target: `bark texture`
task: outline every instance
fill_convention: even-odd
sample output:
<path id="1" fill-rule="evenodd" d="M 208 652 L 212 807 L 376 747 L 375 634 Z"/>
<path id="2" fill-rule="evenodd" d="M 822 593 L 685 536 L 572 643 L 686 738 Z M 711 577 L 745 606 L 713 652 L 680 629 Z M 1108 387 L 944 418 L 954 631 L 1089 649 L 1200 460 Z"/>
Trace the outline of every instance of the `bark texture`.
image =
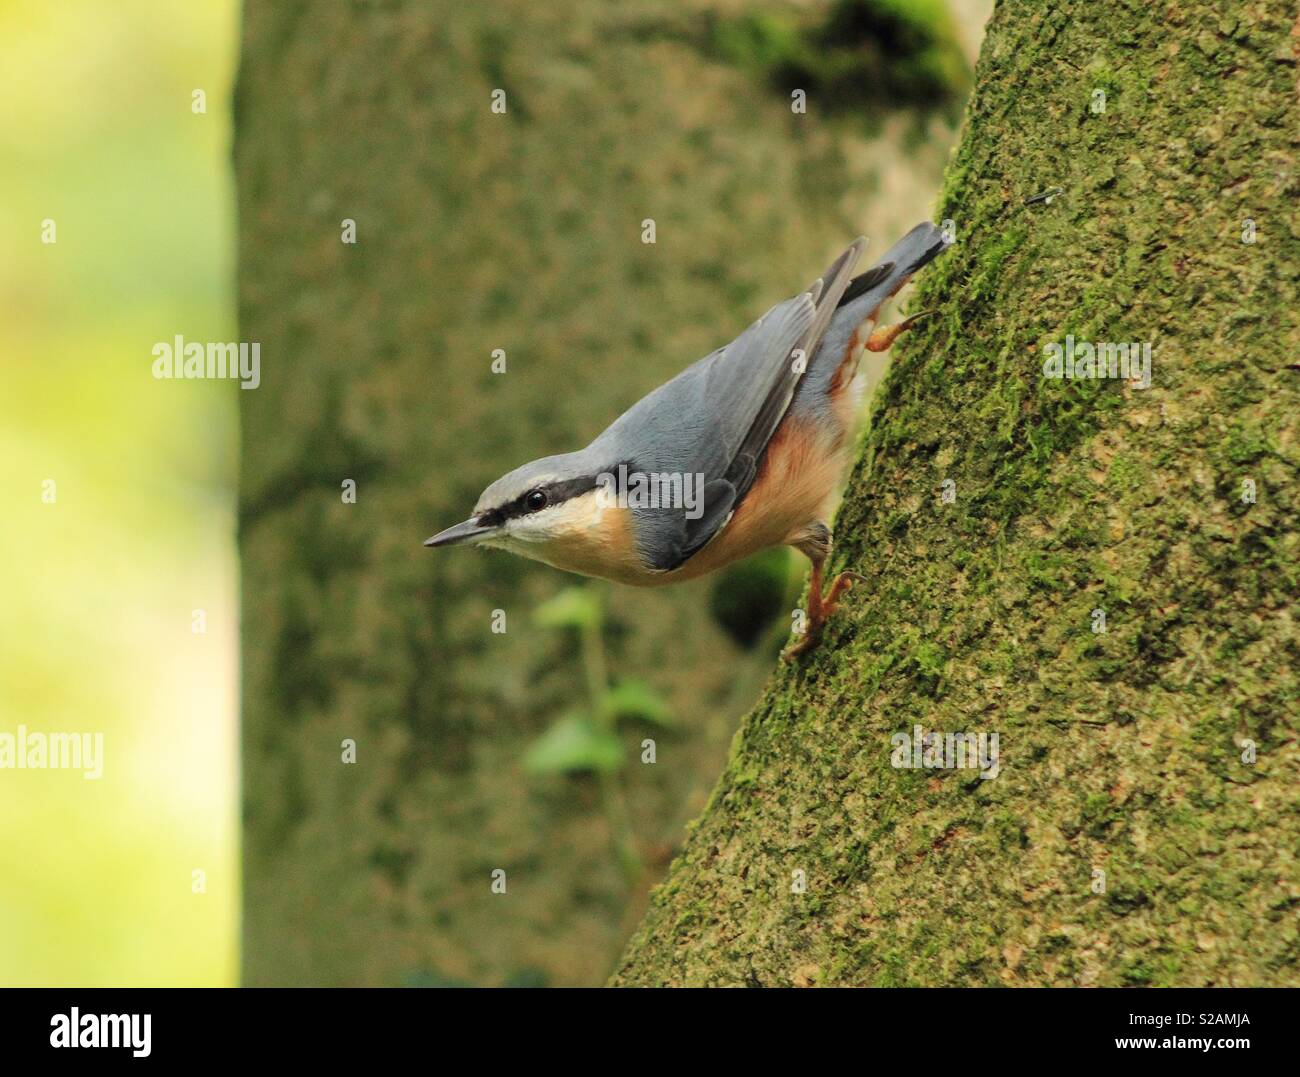
<path id="1" fill-rule="evenodd" d="M 850 122 L 792 114 L 789 101 L 708 49 L 711 4 L 535 2 L 248 2 L 236 106 L 241 339 L 261 342 L 262 386 L 241 394 L 243 446 L 240 502 L 243 614 L 245 981 L 251 984 L 601 983 L 641 909 L 622 881 L 591 778 L 526 778 L 519 765 L 527 745 L 583 694 L 576 646 L 567 637 L 531 627 L 531 609 L 574 579 L 501 553 L 422 550 L 422 539 L 464 516 L 486 483 L 524 460 L 581 446 L 629 404 L 813 276 L 851 235 L 897 226 L 863 211 L 882 187 L 902 193 L 897 212 L 922 215 L 940 175 L 941 154 L 883 168 L 871 142 Z M 703 808 L 743 703 L 734 693 L 745 657 L 709 620 L 710 580 L 662 594 L 611 593 L 610 661 L 667 695 L 676 729 L 628 727 L 627 804 L 649 873 L 660 873 L 685 820 Z M 637 763 L 644 736 L 659 739 L 657 765 Z M 506 894 L 492 893 L 490 872 L 507 872 Z M 341 763 L 344 739 L 357 742 L 357 763 Z M 490 631 L 494 609 L 507 612 L 506 634 Z M 506 351 L 507 373 L 490 372 L 496 348 Z M 491 112 L 493 90 L 505 90 L 506 114 Z M 642 243 L 644 220 L 656 221 L 656 243 Z M 340 497 L 346 479 L 358 484 L 355 505 Z M 341 243 L 345 220 L 355 221 L 356 244 Z"/>
<path id="2" fill-rule="evenodd" d="M 1300 837 L 1296 596 L 1300 564 L 1297 421 L 1300 411 L 1297 6 L 1276 0 L 1234 4 L 1003 0 L 988 26 L 964 133 L 936 217 L 955 221 L 958 245 L 926 273 L 919 302 L 940 312 L 898 349 L 836 526 L 837 566 L 870 574 L 874 583 L 852 593 L 821 651 L 803 666 L 782 671 L 736 737 L 725 773 L 622 960 L 614 984 L 1221 984 L 1300 984 Z M 1153 386 L 1043 378 L 1044 347 L 1075 340 L 1153 343 Z M 999 733 L 1001 774 L 891 767 L 891 734 L 935 730 Z M 1060 196 L 1027 206 L 1025 200 L 1055 186 Z"/>

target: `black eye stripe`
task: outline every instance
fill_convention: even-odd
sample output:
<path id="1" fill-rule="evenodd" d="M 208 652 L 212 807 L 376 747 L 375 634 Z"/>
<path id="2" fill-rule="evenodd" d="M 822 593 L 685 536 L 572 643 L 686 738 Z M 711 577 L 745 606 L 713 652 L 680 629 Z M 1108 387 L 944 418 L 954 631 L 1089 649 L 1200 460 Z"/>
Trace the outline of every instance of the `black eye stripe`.
<path id="1" fill-rule="evenodd" d="M 540 489 L 546 496 L 546 508 L 552 507 L 596 488 L 601 474 L 616 473 L 617 467 L 593 475 L 544 484 L 533 488 L 499 507 L 480 514 L 478 521 L 485 526 L 498 526 L 507 520 L 524 516 L 541 509 L 533 510 L 528 507 L 527 500 L 532 493 Z"/>

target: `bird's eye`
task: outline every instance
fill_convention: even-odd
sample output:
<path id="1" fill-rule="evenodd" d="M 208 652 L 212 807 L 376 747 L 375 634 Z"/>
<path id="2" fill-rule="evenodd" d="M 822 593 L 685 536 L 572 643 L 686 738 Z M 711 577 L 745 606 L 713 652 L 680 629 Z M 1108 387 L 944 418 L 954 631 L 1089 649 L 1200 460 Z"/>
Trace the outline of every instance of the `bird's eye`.
<path id="1" fill-rule="evenodd" d="M 528 511 L 535 512 L 545 508 L 548 502 L 547 494 L 542 489 L 536 489 L 527 494 L 525 500 L 525 505 Z"/>

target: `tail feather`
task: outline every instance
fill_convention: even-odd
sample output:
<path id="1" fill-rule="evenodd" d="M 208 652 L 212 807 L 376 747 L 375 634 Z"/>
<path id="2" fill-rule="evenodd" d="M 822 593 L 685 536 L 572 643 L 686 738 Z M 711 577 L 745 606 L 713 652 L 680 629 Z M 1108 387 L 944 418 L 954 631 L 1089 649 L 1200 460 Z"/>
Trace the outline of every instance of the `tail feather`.
<path id="1" fill-rule="evenodd" d="M 923 222 L 915 227 L 895 244 L 873 267 L 852 280 L 837 306 L 841 309 L 853 305 L 863 309 L 862 320 L 871 315 L 888 298 L 897 292 L 915 273 L 949 247 L 949 241 L 942 231 L 930 222 Z M 869 304 L 857 303 L 864 298 L 875 301 Z"/>
<path id="2" fill-rule="evenodd" d="M 883 281 L 893 270 L 894 262 L 885 261 L 878 264 L 864 273 L 852 279 L 837 305 L 837 309 L 847 305 Z"/>
<path id="3" fill-rule="evenodd" d="M 885 253 L 881 260 L 849 283 L 835 310 L 829 326 L 797 392 L 796 401 L 797 408 L 821 414 L 827 411 L 831 400 L 847 379 L 851 380 L 857 364 L 852 348 L 856 331 L 869 319 L 876 318 L 882 305 L 905 285 L 915 273 L 949 247 L 949 241 L 936 225 L 926 222 L 916 226 Z"/>

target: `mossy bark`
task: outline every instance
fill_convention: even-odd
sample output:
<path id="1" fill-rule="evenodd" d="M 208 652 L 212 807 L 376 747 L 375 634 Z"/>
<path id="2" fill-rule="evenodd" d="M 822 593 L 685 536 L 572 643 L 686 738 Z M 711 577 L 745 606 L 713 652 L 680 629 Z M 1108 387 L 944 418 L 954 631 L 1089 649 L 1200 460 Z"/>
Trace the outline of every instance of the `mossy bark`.
<path id="1" fill-rule="evenodd" d="M 927 273 L 918 302 L 941 312 L 898 348 L 836 526 L 836 564 L 872 577 L 846 601 L 822 649 L 804 665 L 782 671 L 737 735 L 726 771 L 622 960 L 614 984 L 1154 984 L 1300 984 L 1300 762 L 1297 757 L 1300 655 L 1294 611 L 1300 565 L 1297 420 L 1300 415 L 1300 199 L 1296 5 L 1285 2 L 1143 4 L 1135 0 L 1000 2 L 987 31 L 965 129 L 936 217 L 955 221 L 957 245 Z M 998 732 L 1002 769 L 989 781 L 970 771 L 894 768 L 890 736 L 918 725 L 929 731 Z M 1080 342 L 1151 342 L 1153 385 L 1043 378 L 1045 347 L 1070 335 Z M 1060 196 L 1025 205 L 1053 186 Z"/>
<path id="2" fill-rule="evenodd" d="M 245 981 L 252 984 L 601 983 L 640 909 L 614 858 L 597 785 L 590 777 L 527 779 L 519 766 L 528 744 L 583 696 L 575 642 L 531 626 L 530 610 L 575 579 L 499 553 L 423 550 L 422 539 L 464 516 L 488 481 L 529 458 L 578 447 L 642 394 L 730 336 L 821 267 L 857 231 L 894 224 L 864 211 L 879 185 L 899 186 L 913 199 L 939 178 L 942 153 L 881 165 L 881 146 L 845 123 L 792 114 L 789 102 L 708 53 L 704 3 L 314 3 L 249 0 L 236 102 L 241 339 L 261 342 L 262 385 L 241 395 L 243 445 L 240 505 L 243 613 Z M 735 697 L 738 666 L 751 661 L 709 621 L 707 581 L 663 593 L 611 591 L 610 662 L 668 696 L 676 728 L 627 727 L 627 801 L 648 873 L 658 875 L 686 819 L 702 809 L 743 703 Z M 658 739 L 658 763 L 640 765 L 640 739 Z M 506 894 L 492 893 L 490 872 L 506 871 Z M 357 742 L 357 763 L 341 763 L 344 739 Z M 491 631 L 494 609 L 506 611 L 506 634 Z M 642 243 L 643 220 L 655 219 L 656 243 Z M 506 374 L 490 369 L 496 348 L 506 351 Z M 505 90 L 506 113 L 492 112 L 492 91 Z M 345 219 L 355 222 L 356 243 L 342 243 Z M 347 479 L 358 485 L 355 505 L 341 497 Z"/>

